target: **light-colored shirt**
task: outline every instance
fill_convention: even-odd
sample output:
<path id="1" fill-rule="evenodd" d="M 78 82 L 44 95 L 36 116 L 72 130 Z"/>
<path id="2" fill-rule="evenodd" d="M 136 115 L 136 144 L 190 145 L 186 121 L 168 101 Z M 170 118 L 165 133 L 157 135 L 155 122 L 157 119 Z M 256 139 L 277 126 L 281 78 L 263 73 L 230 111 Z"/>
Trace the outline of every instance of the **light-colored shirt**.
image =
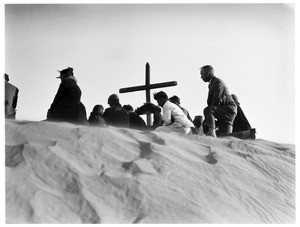
<path id="1" fill-rule="evenodd" d="M 169 101 L 168 101 L 164 104 L 163 109 L 163 115 L 162 117 L 164 121 L 164 124 L 165 126 L 170 125 L 172 124 L 173 126 L 180 127 L 194 127 L 193 123 L 190 121 L 181 109 L 180 107 L 179 107 L 175 104 Z M 173 124 L 171 120 L 173 115 L 174 122 Z"/>

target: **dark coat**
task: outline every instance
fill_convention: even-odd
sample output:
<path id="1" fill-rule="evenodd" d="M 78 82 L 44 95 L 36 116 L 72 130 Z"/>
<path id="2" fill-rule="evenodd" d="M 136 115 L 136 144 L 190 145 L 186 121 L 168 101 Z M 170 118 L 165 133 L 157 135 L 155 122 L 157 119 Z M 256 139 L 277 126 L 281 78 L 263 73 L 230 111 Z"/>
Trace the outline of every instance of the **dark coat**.
<path id="1" fill-rule="evenodd" d="M 224 82 L 220 79 L 212 75 L 209 85 L 209 89 L 207 102 L 208 106 L 203 110 L 205 119 L 203 123 L 203 127 L 205 134 L 208 128 L 216 129 L 215 120 L 216 118 L 218 121 L 219 133 L 232 133 L 232 125 L 237 112 L 237 107 L 227 87 Z"/>
<path id="2" fill-rule="evenodd" d="M 104 110 L 103 116 L 107 125 L 113 126 L 116 127 L 129 127 L 129 115 L 127 111 L 121 106 L 122 105 L 118 103 Z"/>
<path id="3" fill-rule="evenodd" d="M 242 109 L 239 104 L 238 102 L 237 104 L 237 114 L 234 120 L 233 125 L 233 132 L 237 132 L 244 131 L 251 129 L 251 126 Z"/>
<path id="4" fill-rule="evenodd" d="M 218 106 L 226 104 L 229 102 L 234 102 L 233 98 L 232 98 L 230 93 L 227 87 L 224 82 L 220 79 L 214 76 L 213 76 L 209 84 L 209 89 L 207 103 L 208 106 Z"/>
<path id="5" fill-rule="evenodd" d="M 79 87 L 76 82 L 75 78 L 69 76 L 69 78 L 62 80 L 56 95 L 50 108 L 47 115 L 47 120 L 54 121 L 63 121 L 72 123 L 83 124 L 87 123 L 86 115 L 86 111 L 84 105 L 80 102 L 81 96 L 81 91 Z"/>
<path id="6" fill-rule="evenodd" d="M 145 122 L 137 113 L 133 112 L 129 112 L 129 128 L 131 128 L 141 130 L 145 130 L 146 128 L 146 124 Z"/>

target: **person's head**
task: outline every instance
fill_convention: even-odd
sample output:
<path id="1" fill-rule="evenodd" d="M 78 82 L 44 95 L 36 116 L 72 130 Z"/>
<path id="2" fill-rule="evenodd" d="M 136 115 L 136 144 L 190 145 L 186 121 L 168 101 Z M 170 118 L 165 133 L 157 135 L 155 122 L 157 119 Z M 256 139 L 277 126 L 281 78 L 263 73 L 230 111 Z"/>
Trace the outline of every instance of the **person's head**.
<path id="1" fill-rule="evenodd" d="M 235 102 L 238 102 L 238 98 L 235 94 L 231 94 L 232 97 Z"/>
<path id="2" fill-rule="evenodd" d="M 171 102 L 177 105 L 180 105 L 180 98 L 177 96 L 175 95 L 169 98 L 170 103 Z"/>
<path id="3" fill-rule="evenodd" d="M 164 104 L 168 101 L 168 97 L 166 93 L 162 91 L 159 92 L 154 94 L 154 98 L 157 102 L 159 106 L 163 107 Z"/>
<path id="4" fill-rule="evenodd" d="M 4 76 L 4 78 L 8 83 L 9 79 L 9 75 L 5 73 Z"/>
<path id="5" fill-rule="evenodd" d="M 200 71 L 201 77 L 204 82 L 209 82 L 212 77 L 213 75 L 214 77 L 214 71 L 213 67 L 209 65 L 206 65 L 202 67 L 201 66 Z"/>
<path id="6" fill-rule="evenodd" d="M 133 112 L 133 107 L 132 106 L 128 104 L 129 105 L 123 105 L 123 108 L 128 112 Z"/>
<path id="7" fill-rule="evenodd" d="M 63 80 L 69 77 L 74 75 L 73 70 L 73 68 L 69 67 L 60 71 L 57 71 L 61 74 L 60 75 L 59 77 L 56 78 L 61 78 L 59 79 Z"/>
<path id="8" fill-rule="evenodd" d="M 113 94 L 109 96 L 108 100 L 108 104 L 111 106 L 116 105 L 114 104 L 119 104 L 119 99 L 118 95 L 114 94 Z"/>
<path id="9" fill-rule="evenodd" d="M 95 105 L 93 109 L 93 112 L 103 114 L 104 108 L 102 105 Z"/>
<path id="10" fill-rule="evenodd" d="M 199 115 L 195 116 L 195 117 L 193 121 L 194 126 L 198 128 L 202 125 L 203 120 L 203 116 Z"/>

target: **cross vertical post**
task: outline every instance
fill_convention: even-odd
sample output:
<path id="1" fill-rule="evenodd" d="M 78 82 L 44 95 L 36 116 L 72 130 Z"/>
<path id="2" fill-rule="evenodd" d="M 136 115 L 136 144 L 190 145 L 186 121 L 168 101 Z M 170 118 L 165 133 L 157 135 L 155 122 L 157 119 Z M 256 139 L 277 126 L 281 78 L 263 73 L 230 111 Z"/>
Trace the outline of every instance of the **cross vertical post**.
<path id="1" fill-rule="evenodd" d="M 146 96 L 146 103 L 150 103 L 151 102 L 150 89 L 149 87 L 150 83 L 150 66 L 148 62 L 146 63 L 145 76 L 145 82 L 146 90 L 145 88 Z M 149 114 L 147 114 L 147 124 L 148 126 L 151 125 L 151 115 Z"/>

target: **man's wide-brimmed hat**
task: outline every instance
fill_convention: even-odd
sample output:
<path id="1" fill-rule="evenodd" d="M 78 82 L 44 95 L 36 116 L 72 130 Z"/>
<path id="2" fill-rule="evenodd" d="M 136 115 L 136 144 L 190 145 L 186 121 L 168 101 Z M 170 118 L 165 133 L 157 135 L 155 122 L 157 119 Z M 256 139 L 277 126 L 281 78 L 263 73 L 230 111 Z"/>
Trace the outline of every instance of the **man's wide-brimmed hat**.
<path id="1" fill-rule="evenodd" d="M 58 77 L 55 78 L 62 78 L 62 74 L 64 78 L 69 77 L 67 76 L 73 75 L 73 68 L 69 67 L 68 68 L 61 70 L 62 71 L 57 70 L 60 74 L 60 76 Z"/>

